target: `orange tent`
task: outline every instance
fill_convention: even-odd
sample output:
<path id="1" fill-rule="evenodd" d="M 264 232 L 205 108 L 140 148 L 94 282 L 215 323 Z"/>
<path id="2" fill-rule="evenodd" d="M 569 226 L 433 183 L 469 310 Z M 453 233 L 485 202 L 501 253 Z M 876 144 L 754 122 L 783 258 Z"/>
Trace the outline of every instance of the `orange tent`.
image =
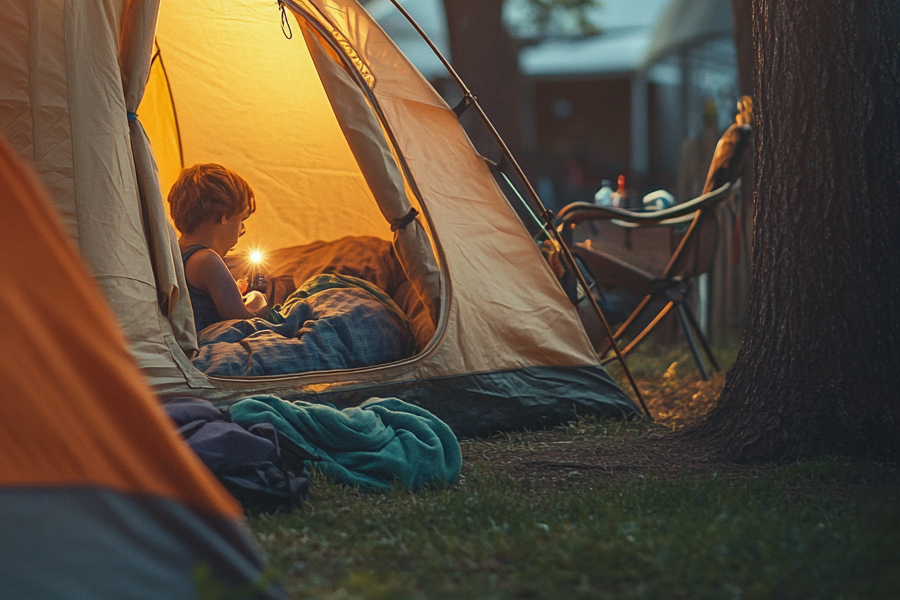
<path id="1" fill-rule="evenodd" d="M 78 256 L 56 214 L 36 180 L 0 136 L 0 185 L 3 215 L 0 226 L 0 436 L 0 598 L 148 597 L 157 598 L 197 598 L 204 586 L 226 584 L 234 590 L 260 581 L 262 568 L 238 505 L 180 438 L 136 366 L 112 313 Z M 282 597 L 274 588 L 257 597 Z"/>

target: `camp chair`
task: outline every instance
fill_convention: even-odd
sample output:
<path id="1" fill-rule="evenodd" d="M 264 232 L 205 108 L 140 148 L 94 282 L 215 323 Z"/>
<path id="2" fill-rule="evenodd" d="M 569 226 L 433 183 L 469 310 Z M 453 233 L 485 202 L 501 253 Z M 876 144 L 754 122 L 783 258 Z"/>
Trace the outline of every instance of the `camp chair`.
<path id="1" fill-rule="evenodd" d="M 687 302 L 695 279 L 710 269 L 717 248 L 719 235 L 719 208 L 725 201 L 736 202 L 743 156 L 749 142 L 752 105 L 749 98 L 743 97 L 735 124 L 727 130 L 718 143 L 702 194 L 696 198 L 662 210 L 640 211 L 598 206 L 584 202 L 571 203 L 559 212 L 561 238 L 573 255 L 593 294 L 615 328 L 614 339 L 620 344 L 626 342 L 621 354 L 626 355 L 651 333 L 673 308 L 702 378 L 707 381 L 708 375 L 697 347 L 698 339 L 714 371 L 719 368 Z M 603 357 L 611 347 L 611 342 L 602 335 L 591 313 L 583 308 L 583 296 L 579 312 L 598 353 Z M 576 241 L 576 227 L 589 223 L 591 230 Z M 631 304 L 625 312 L 621 310 L 621 303 Z"/>

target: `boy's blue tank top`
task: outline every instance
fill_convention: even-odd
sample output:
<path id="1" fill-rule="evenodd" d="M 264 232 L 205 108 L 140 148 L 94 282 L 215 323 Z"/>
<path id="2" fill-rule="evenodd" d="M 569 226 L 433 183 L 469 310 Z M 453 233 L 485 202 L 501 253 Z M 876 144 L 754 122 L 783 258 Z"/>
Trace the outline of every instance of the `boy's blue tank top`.
<path id="1" fill-rule="evenodd" d="M 192 285 L 188 281 L 188 289 L 194 316 L 196 331 L 201 332 L 205 327 L 223 320 L 218 313 L 213 300 L 210 294 Z M 209 248 L 200 244 L 194 244 L 184 249 L 181 254 L 184 266 L 197 251 Z"/>

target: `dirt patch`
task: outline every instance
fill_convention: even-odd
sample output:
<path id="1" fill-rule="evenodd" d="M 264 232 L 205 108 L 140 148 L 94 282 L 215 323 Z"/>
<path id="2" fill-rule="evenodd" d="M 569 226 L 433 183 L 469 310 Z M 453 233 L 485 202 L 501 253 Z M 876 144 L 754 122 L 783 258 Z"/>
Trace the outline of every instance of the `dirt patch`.
<path id="1" fill-rule="evenodd" d="M 729 479 L 758 472 L 760 467 L 729 463 L 673 438 L 670 431 L 647 431 L 638 435 L 626 434 L 607 435 L 590 433 L 570 435 L 554 430 L 521 434 L 508 439 L 466 440 L 461 443 L 464 463 L 463 477 L 475 469 L 487 469 L 542 488 L 566 488 L 582 485 L 598 479 L 629 479 L 642 477 L 671 478 L 691 474 L 715 474 Z"/>
<path id="2" fill-rule="evenodd" d="M 653 419 L 654 423 L 599 423 L 588 420 L 575 422 L 549 430 L 509 433 L 486 439 L 463 440 L 461 444 L 464 462 L 463 477 L 477 469 L 487 469 L 542 488 L 568 488 L 585 484 L 599 478 L 675 477 L 687 474 L 714 474 L 731 478 L 758 472 L 758 467 L 729 463 L 705 450 L 683 442 L 674 432 L 699 421 L 712 408 L 724 384 L 724 374 L 714 374 L 707 383 L 694 375 L 679 378 L 674 363 L 660 378 L 652 380 L 639 380 L 638 384 Z"/>

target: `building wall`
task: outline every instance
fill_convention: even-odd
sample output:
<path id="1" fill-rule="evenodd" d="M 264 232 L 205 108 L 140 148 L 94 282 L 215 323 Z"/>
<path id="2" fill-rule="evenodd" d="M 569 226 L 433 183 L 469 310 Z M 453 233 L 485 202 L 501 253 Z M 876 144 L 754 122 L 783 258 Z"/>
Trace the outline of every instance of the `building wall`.
<path id="1" fill-rule="evenodd" d="M 527 160 L 529 173 L 546 190 L 548 179 L 553 185 L 552 208 L 558 208 L 572 201 L 592 199 L 604 178 L 614 181 L 621 173 L 628 177 L 631 158 L 631 77 L 576 80 L 531 81 L 531 103 L 533 118 L 533 150 Z"/>

